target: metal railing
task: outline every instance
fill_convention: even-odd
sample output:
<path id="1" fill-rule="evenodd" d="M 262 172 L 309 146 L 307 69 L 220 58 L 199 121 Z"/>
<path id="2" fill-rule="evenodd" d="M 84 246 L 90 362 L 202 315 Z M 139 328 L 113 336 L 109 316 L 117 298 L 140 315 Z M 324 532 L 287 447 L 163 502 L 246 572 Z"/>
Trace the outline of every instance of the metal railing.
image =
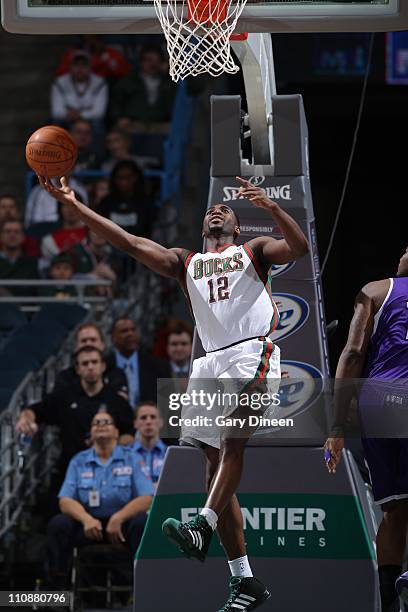
<path id="1" fill-rule="evenodd" d="M 35 303 L 39 304 L 59 302 L 74 303 L 82 305 L 91 304 L 106 304 L 106 296 L 102 296 L 86 295 L 86 289 L 98 287 L 111 287 L 113 282 L 108 280 L 90 279 L 54 280 L 37 280 L 29 279 L 7 280 L 0 280 L 0 288 L 30 287 L 41 288 L 54 288 L 75 287 L 77 292 L 77 296 L 67 297 L 62 298 L 50 296 L 32 295 L 20 296 L 22 295 L 14 295 L 0 296 L 0 303 L 11 303 L 26 304 Z"/>
<path id="2" fill-rule="evenodd" d="M 46 488 L 50 486 L 53 467 L 56 460 L 56 453 L 57 431 L 55 427 L 45 427 L 27 445 L 27 439 L 23 444 L 22 437 L 14 430 L 20 409 L 35 401 L 39 400 L 44 389 L 49 390 L 53 380 L 50 373 L 62 357 L 62 352 L 56 357 L 51 357 L 37 373 L 29 372 L 17 388 L 14 393 L 7 409 L 0 413 L 0 539 L 16 524 L 27 501 L 34 501 L 34 496 L 39 486 Z"/>

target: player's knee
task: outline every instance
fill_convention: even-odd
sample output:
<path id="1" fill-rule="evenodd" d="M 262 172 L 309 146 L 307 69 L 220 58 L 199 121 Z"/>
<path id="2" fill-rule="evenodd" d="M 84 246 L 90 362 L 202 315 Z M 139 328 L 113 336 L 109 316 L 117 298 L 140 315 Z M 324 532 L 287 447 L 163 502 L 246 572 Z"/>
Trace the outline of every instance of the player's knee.
<path id="1" fill-rule="evenodd" d="M 245 446 L 240 439 L 226 439 L 223 444 L 221 451 L 221 462 L 228 462 L 230 461 L 235 462 L 242 461 L 245 448 Z"/>
<path id="2" fill-rule="evenodd" d="M 391 526 L 401 527 L 405 529 L 408 525 L 408 504 L 406 500 L 392 500 L 382 505 L 382 509 L 384 513 L 384 520 Z"/>

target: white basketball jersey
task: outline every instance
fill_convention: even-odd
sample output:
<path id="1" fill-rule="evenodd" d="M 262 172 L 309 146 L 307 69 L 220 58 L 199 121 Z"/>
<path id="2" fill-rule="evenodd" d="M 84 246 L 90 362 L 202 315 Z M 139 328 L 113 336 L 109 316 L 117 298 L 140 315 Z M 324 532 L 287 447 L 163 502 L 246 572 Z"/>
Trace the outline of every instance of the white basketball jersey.
<path id="1" fill-rule="evenodd" d="M 259 268 L 252 250 L 247 244 L 239 245 L 225 245 L 219 252 L 189 253 L 185 260 L 186 274 L 186 286 L 197 329 L 205 351 L 210 352 L 250 338 L 269 335 L 276 327 L 279 317 L 277 308 L 272 298 L 269 277 L 263 274 Z"/>

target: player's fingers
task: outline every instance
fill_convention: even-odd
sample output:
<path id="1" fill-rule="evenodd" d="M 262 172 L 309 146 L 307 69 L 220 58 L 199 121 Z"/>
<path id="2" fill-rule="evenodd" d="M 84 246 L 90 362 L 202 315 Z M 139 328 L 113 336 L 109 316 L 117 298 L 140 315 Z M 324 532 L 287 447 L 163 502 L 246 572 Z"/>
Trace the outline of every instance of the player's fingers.
<path id="1" fill-rule="evenodd" d="M 64 176 L 63 175 L 60 179 L 60 181 L 62 188 L 64 188 L 68 187 L 67 178 Z"/>
<path id="2" fill-rule="evenodd" d="M 44 177 L 40 176 L 42 175 L 37 174 L 37 178 L 42 188 L 45 188 L 45 181 Z"/>
<path id="3" fill-rule="evenodd" d="M 247 180 L 242 178 L 243 177 L 236 176 L 235 179 L 242 183 L 242 185 L 248 186 L 252 184 Z"/>

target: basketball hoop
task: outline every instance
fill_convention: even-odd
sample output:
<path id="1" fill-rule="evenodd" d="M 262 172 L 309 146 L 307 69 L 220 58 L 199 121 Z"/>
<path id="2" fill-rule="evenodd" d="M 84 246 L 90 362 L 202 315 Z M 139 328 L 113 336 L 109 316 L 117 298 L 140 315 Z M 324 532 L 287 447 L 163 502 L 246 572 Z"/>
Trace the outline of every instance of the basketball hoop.
<path id="1" fill-rule="evenodd" d="M 176 82 L 189 76 L 197 76 L 204 73 L 217 77 L 224 73 L 234 74 L 240 69 L 235 63 L 231 53 L 230 40 L 246 38 L 246 34 L 233 34 L 240 16 L 247 0 L 154 0 L 155 10 L 166 38 L 169 57 L 169 70 L 172 80 Z"/>

